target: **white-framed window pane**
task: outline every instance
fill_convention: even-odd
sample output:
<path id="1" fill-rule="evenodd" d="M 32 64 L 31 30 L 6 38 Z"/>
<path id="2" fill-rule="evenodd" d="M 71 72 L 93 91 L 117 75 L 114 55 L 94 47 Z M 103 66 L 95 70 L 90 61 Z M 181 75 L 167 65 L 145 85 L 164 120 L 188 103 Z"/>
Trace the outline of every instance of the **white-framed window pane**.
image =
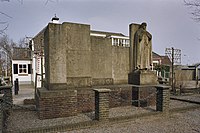
<path id="1" fill-rule="evenodd" d="M 20 63 L 19 68 L 22 69 L 22 65 Z"/>
<path id="2" fill-rule="evenodd" d="M 19 64 L 19 74 L 27 74 L 27 64 Z"/>

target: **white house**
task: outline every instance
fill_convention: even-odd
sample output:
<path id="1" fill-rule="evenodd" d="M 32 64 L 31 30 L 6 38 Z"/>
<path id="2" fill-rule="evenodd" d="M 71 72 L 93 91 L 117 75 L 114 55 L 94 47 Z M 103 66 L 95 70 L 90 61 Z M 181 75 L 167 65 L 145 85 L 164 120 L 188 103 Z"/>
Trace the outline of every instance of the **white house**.
<path id="1" fill-rule="evenodd" d="M 25 48 L 21 48 L 15 47 L 13 50 L 12 68 L 12 74 L 13 84 L 16 79 L 18 79 L 20 85 L 21 84 L 31 84 L 32 82 L 32 66 L 31 51 L 29 49 Z"/>

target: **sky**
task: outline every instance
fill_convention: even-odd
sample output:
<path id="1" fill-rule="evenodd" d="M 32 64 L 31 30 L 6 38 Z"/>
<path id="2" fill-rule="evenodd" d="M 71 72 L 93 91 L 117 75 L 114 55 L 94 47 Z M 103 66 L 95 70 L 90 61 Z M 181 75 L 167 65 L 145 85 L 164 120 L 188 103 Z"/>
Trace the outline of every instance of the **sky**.
<path id="1" fill-rule="evenodd" d="M 161 55 L 165 55 L 165 49 L 173 47 L 181 50 L 182 58 L 182 64 L 191 64 L 200 62 L 200 22 L 196 22 L 192 19 L 191 12 L 191 8 L 185 7 L 183 0 L 49 0 L 47 3 L 47 0 L 11 0 L 7 2 L 0 0 L 0 12 L 6 13 L 8 16 L 0 14 L 0 22 L 8 22 L 9 25 L 5 33 L 17 43 L 21 38 L 28 37 L 33 37 L 47 25 L 55 14 L 60 18 L 60 22 L 70 22 L 88 24 L 91 26 L 91 30 L 123 33 L 125 35 L 129 36 L 129 24 L 147 22 L 147 30 L 152 34 L 153 38 L 152 43 L 153 51 Z M 1 24 L 0 27 L 1 28 L 6 25 Z"/>

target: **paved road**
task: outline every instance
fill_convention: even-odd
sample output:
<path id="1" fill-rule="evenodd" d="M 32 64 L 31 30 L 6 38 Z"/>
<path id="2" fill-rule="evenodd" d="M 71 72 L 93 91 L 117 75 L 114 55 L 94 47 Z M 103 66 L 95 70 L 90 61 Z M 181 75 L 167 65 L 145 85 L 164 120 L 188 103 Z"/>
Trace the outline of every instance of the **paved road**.
<path id="1" fill-rule="evenodd" d="M 13 90 L 13 103 L 16 104 L 21 104 L 19 105 L 23 104 L 24 99 L 32 99 L 34 96 L 34 89 L 33 85 L 21 85 L 20 84 L 19 89 L 18 95 L 14 95 L 14 87 Z"/>
<path id="2" fill-rule="evenodd" d="M 127 122 L 110 125 L 106 125 L 98 127 L 88 128 L 90 129 L 84 129 L 65 132 L 68 133 L 200 133 L 200 107 L 199 109 L 191 110 L 186 112 L 169 114 L 169 117 L 150 116 L 145 118 L 137 119 Z M 34 128 L 37 124 L 45 126 L 48 126 L 50 122 L 48 121 L 52 121 L 55 123 L 59 123 L 59 119 L 52 119 L 54 120 L 49 119 L 44 121 L 38 122 L 39 121 L 37 115 L 30 115 L 34 117 L 30 117 L 28 114 L 26 118 L 23 116 L 27 114 L 23 112 L 18 115 L 14 112 L 13 111 L 15 117 L 11 117 L 13 118 L 9 121 L 11 123 L 9 127 L 14 127 L 14 125 L 20 124 L 28 128 L 29 127 L 34 126 Z M 17 104 L 22 104 L 24 99 L 27 98 L 29 99 L 34 97 L 34 90 L 33 86 L 27 85 L 21 85 L 20 88 L 19 95 L 14 95 L 14 103 Z M 172 100 L 171 102 L 174 103 L 170 106 L 172 109 L 180 106 L 182 107 L 189 106 L 188 103 L 175 101 Z M 198 94 L 199 95 L 187 96 L 182 96 L 182 98 L 199 101 L 200 99 L 200 95 Z M 12 121 L 16 116 L 17 120 Z M 121 113 L 125 112 L 124 108 Z M 61 121 L 62 124 L 65 121 Z M 30 122 L 27 121 L 32 121 Z"/>
<path id="3" fill-rule="evenodd" d="M 196 110 L 189 111 L 182 113 L 175 113 L 169 116 L 168 118 L 164 117 L 152 116 L 147 118 L 137 119 L 133 121 L 130 122 L 120 123 L 112 125 L 107 125 L 99 127 L 87 129 L 76 130 L 68 132 L 66 133 L 200 133 L 200 109 L 196 109 Z"/>

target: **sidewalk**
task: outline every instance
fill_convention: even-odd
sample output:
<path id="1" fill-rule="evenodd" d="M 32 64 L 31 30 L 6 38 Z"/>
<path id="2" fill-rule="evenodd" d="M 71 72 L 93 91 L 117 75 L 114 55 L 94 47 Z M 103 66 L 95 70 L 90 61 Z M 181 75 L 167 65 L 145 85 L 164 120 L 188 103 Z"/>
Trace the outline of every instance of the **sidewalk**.
<path id="1" fill-rule="evenodd" d="M 15 95 L 14 92 L 14 86 L 13 89 L 13 103 L 15 104 L 22 105 L 25 98 L 26 99 L 33 99 L 34 97 L 34 90 L 35 92 L 34 87 L 33 85 L 26 84 L 28 85 L 23 84 L 25 85 L 19 85 L 19 90 L 18 95 Z"/>

